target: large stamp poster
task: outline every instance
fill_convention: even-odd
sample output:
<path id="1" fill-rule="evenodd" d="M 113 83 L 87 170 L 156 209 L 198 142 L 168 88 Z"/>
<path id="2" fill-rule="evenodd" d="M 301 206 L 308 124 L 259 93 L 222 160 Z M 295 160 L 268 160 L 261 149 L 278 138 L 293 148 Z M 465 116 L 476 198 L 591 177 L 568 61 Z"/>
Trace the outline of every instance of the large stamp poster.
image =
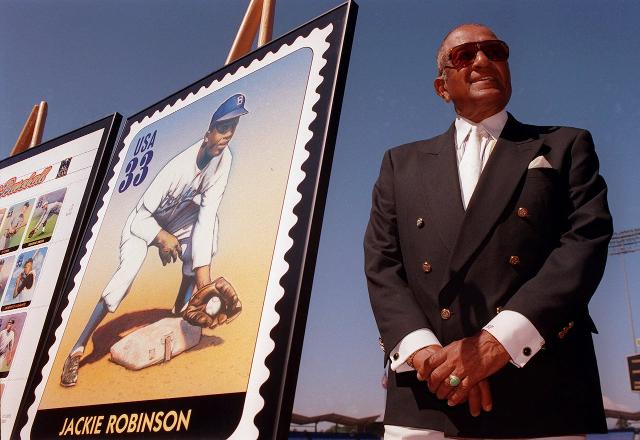
<path id="1" fill-rule="evenodd" d="M 255 438 L 275 436 L 278 428 L 287 424 L 293 390 L 286 390 L 295 378 L 312 274 L 345 71 L 338 71 L 347 58 L 354 18 L 353 5 L 345 4 L 129 119 L 100 195 L 100 201 L 83 244 L 87 247 L 69 278 L 67 303 L 61 305 L 60 322 L 52 336 L 49 357 L 41 364 L 42 380 L 35 389 L 26 424 L 21 432 L 22 438 L 75 437 Z M 46 238 L 47 228 L 36 229 Z"/>
<path id="2" fill-rule="evenodd" d="M 102 178 L 108 161 L 104 160 L 105 150 L 112 150 L 121 117 L 114 115 L 0 162 L 0 383 L 2 392 L 0 397 L 1 433 L 3 439 L 8 438 L 15 423 L 23 394 L 28 387 L 31 368 L 41 353 L 42 340 L 60 297 L 59 290 L 63 283 L 91 206 L 97 195 L 96 183 Z"/>

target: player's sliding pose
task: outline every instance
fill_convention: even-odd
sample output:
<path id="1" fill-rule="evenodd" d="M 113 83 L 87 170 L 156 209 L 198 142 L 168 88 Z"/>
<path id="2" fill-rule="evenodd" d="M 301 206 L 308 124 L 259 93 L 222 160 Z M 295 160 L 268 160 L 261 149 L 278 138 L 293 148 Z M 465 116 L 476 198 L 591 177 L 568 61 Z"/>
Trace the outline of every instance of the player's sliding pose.
<path id="1" fill-rule="evenodd" d="M 127 294 L 146 256 L 149 245 L 157 246 L 162 265 L 181 259 L 183 276 L 173 311 L 178 314 L 185 308 L 194 290 L 210 285 L 210 265 L 217 248 L 218 221 L 217 213 L 227 182 L 233 157 L 227 146 L 234 134 L 240 117 L 248 112 L 245 108 L 245 95 L 237 94 L 227 99 L 214 113 L 203 140 L 197 142 L 169 161 L 159 172 L 139 201 L 135 209 L 129 216 L 122 232 L 120 247 L 120 264 L 105 289 L 82 333 L 65 361 L 61 378 L 61 385 L 69 387 L 77 383 L 79 364 L 88 340 L 108 312 L 114 312 Z M 241 312 L 241 304 L 232 288 L 219 288 L 218 293 L 222 306 L 218 312 L 225 317 L 215 322 L 229 322 Z M 199 321 L 193 324 L 202 325 Z"/>
<path id="2" fill-rule="evenodd" d="M 49 203 L 46 198 L 42 198 L 42 203 L 40 209 L 41 214 L 39 219 L 37 223 L 32 230 L 28 233 L 28 238 L 32 238 L 39 231 L 40 234 L 44 233 L 48 220 L 54 215 L 60 215 L 61 210 L 62 206 L 62 202 L 57 202 Z"/>

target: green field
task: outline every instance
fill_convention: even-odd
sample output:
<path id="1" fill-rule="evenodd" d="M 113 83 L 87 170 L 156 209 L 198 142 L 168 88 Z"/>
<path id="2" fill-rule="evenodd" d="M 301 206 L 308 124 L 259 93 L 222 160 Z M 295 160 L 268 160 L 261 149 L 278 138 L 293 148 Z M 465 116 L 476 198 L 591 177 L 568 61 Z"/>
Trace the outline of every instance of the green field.
<path id="1" fill-rule="evenodd" d="M 54 214 L 47 222 L 44 232 L 41 232 L 41 230 L 37 230 L 31 238 L 25 235 L 24 243 L 27 243 L 45 238 L 51 237 L 53 235 L 53 231 L 57 222 L 58 216 L 57 214 Z M 40 217 L 32 219 L 32 220 L 26 232 L 27 235 L 37 224 Z"/>
<path id="2" fill-rule="evenodd" d="M 12 236 L 7 244 L 6 248 L 10 248 L 19 245 L 21 241 L 25 229 L 24 225 L 23 227 L 18 229 L 14 235 Z"/>

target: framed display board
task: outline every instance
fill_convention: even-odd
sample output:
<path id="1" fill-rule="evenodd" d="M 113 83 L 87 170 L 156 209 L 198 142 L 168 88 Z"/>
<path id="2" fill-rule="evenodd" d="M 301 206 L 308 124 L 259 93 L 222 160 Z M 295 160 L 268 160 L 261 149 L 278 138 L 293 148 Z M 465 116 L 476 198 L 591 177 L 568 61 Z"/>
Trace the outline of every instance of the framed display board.
<path id="1" fill-rule="evenodd" d="M 39 358 L 51 320 L 61 296 L 61 290 L 88 219 L 88 214 L 97 196 L 99 185 L 105 173 L 121 120 L 121 115 L 115 114 L 0 162 L 0 396 L 1 434 L 3 439 L 8 438 L 15 423 L 22 397 L 28 386 L 32 364 Z"/>
<path id="2" fill-rule="evenodd" d="M 355 20 L 356 4 L 346 3 L 129 118 L 112 159 L 82 243 L 82 251 L 74 263 L 47 346 L 48 354 L 38 365 L 42 380 L 33 380 L 24 421 L 16 431 L 23 438 L 76 437 L 115 438 L 281 438 L 288 428 L 335 138 Z"/>

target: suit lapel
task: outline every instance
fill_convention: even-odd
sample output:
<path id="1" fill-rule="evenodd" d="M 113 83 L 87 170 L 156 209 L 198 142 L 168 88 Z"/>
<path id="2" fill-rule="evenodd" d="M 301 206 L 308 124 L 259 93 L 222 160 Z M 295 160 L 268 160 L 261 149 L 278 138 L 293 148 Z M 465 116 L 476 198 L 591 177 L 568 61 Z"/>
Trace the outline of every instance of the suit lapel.
<path id="1" fill-rule="evenodd" d="M 453 124 L 448 131 L 431 142 L 423 144 L 421 149 L 422 159 L 419 172 L 422 178 L 422 193 L 426 198 L 430 220 L 435 226 L 445 246 L 451 251 L 458 235 L 464 215 L 457 166 L 454 138 L 455 128 Z"/>
<path id="2" fill-rule="evenodd" d="M 527 169 L 530 162 L 538 153 L 542 145 L 542 140 L 538 138 L 537 133 L 529 130 L 510 115 L 507 123 L 482 173 L 463 219 L 462 223 L 450 261 L 448 276 L 461 270 L 487 237 L 506 208 Z M 443 286 L 449 281 L 446 279 Z"/>

